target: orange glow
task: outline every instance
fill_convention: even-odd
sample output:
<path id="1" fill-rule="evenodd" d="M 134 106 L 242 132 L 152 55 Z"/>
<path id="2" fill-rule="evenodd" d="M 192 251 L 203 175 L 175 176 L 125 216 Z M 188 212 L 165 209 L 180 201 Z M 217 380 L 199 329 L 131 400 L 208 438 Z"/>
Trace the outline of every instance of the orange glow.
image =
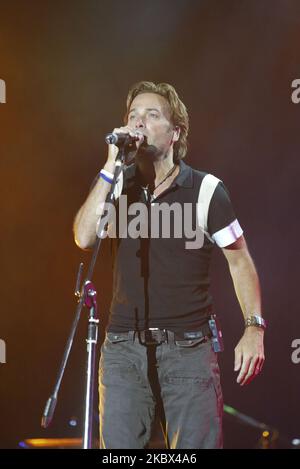
<path id="1" fill-rule="evenodd" d="M 66 447 L 70 448 L 79 447 L 82 445 L 82 439 L 80 438 L 49 438 L 45 439 L 41 438 L 34 438 L 32 439 L 27 439 L 23 442 L 30 447 L 35 448 L 58 448 L 62 447 L 66 448 Z"/>

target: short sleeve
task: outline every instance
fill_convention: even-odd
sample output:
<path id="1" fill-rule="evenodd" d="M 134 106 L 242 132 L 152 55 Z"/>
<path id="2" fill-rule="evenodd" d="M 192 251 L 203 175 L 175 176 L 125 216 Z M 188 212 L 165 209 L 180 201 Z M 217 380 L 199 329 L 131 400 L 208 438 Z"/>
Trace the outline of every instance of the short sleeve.
<path id="1" fill-rule="evenodd" d="M 243 233 L 243 231 L 238 221 L 232 205 L 228 191 L 221 180 L 216 187 L 210 203 L 208 215 L 208 231 L 214 242 L 221 248 L 228 246 L 236 241 Z"/>

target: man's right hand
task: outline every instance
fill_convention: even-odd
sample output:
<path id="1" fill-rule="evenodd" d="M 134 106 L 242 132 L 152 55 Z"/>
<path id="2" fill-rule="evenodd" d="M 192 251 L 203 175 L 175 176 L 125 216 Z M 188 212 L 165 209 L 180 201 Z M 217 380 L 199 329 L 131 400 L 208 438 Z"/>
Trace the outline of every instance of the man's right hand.
<path id="1" fill-rule="evenodd" d="M 104 167 L 107 170 L 113 172 L 113 171 L 115 167 L 115 162 L 119 149 L 116 145 L 112 144 L 108 144 L 108 156 L 107 161 Z M 128 133 L 131 137 L 135 136 L 137 132 L 132 130 L 130 127 L 126 126 L 122 127 L 113 129 L 113 133 Z M 136 142 L 136 144 L 137 150 L 142 142 L 142 138 L 141 140 Z"/>

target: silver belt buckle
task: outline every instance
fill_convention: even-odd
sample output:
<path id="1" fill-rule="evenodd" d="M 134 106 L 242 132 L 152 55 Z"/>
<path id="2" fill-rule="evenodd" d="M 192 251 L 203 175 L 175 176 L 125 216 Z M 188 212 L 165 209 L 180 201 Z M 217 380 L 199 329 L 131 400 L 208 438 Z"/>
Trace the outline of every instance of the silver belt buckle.
<path id="1" fill-rule="evenodd" d="M 160 345 L 166 338 L 165 330 L 161 331 L 159 328 L 149 328 L 144 331 L 145 340 L 145 344 L 148 345 Z"/>

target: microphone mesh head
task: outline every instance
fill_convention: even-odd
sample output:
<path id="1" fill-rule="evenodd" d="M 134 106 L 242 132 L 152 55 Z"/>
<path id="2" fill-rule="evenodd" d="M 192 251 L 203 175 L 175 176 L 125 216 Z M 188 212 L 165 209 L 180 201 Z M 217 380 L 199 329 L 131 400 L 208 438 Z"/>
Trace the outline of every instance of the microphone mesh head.
<path id="1" fill-rule="evenodd" d="M 106 135 L 105 140 L 107 144 L 115 144 L 117 140 L 117 136 L 115 134 L 111 133 Z"/>

